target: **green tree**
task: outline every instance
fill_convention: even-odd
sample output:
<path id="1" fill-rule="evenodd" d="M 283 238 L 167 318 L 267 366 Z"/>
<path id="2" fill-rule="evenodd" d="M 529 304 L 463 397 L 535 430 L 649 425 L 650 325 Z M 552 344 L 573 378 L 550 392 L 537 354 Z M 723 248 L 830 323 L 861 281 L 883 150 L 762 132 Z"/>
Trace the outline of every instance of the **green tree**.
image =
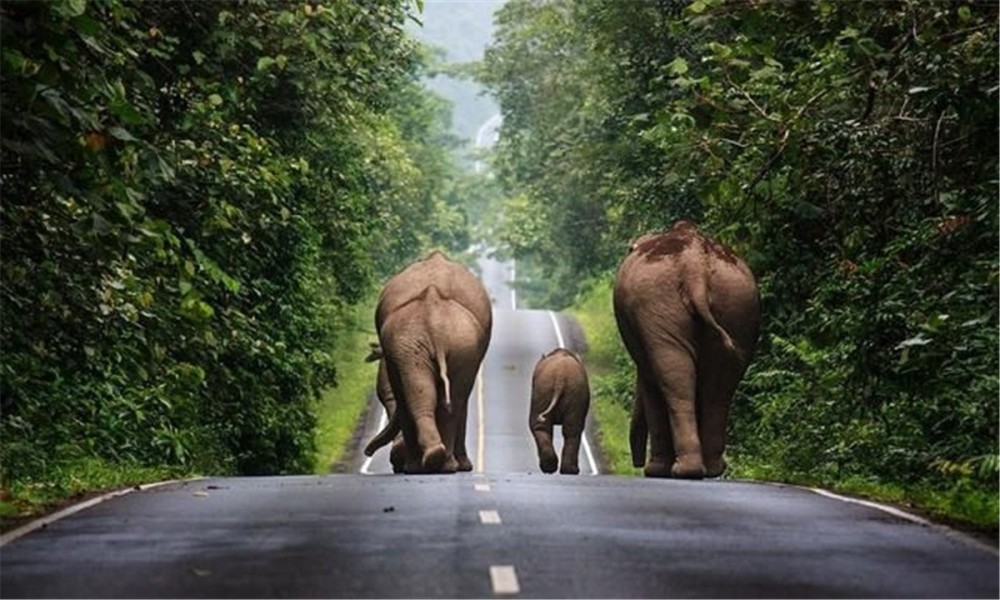
<path id="1" fill-rule="evenodd" d="M 549 3 L 509 2 L 500 13 L 494 46 L 488 51 L 481 78 L 501 100 L 504 122 L 497 161 L 508 196 L 505 239 L 517 258 L 546 257 L 558 284 L 547 300 L 564 305 L 597 274 L 614 269 L 628 241 L 640 232 L 662 228 L 678 218 L 692 218 L 748 258 L 761 283 L 765 312 L 763 346 L 737 401 L 732 428 L 736 463 L 764 465 L 773 473 L 833 480 L 850 477 L 941 486 L 971 486 L 995 497 L 997 454 L 997 129 L 997 6 L 982 2 L 743 3 L 720 0 L 633 2 L 563 0 Z"/>
<path id="2" fill-rule="evenodd" d="M 462 250 L 468 244 L 464 214 L 447 192 L 455 175 L 440 138 L 447 129 L 444 106 L 419 86 L 422 51 L 402 30 L 412 11 L 404 2 L 302 3 L 257 0 L 207 3 L 62 0 L 5 2 L 2 12 L 2 206 L 2 297 L 0 387 L 3 399 L 1 463 L 3 486 L 44 479 L 80 459 L 158 465 L 216 473 L 307 472 L 312 455 L 313 403 L 320 389 L 337 382 L 332 353 L 343 334 L 334 325 L 349 306 L 366 298 L 379 280 L 433 245 Z"/>

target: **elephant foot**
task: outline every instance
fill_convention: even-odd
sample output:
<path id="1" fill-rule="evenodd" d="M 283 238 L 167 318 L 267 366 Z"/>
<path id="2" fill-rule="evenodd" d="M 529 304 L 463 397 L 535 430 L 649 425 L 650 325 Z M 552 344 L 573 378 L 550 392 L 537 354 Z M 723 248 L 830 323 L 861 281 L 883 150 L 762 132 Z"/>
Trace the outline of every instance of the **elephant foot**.
<path id="1" fill-rule="evenodd" d="M 644 466 L 644 476 L 652 478 L 667 478 L 672 477 L 672 472 L 670 464 L 661 460 L 651 460 Z"/>
<path id="2" fill-rule="evenodd" d="M 712 478 L 721 476 L 725 472 L 727 465 L 725 459 L 720 457 L 719 459 L 705 461 L 705 477 L 709 477 Z"/>
<path id="3" fill-rule="evenodd" d="M 427 449 L 423 454 L 421 463 L 423 468 L 426 472 L 439 472 L 443 467 L 448 457 L 446 447 L 442 444 L 437 444 Z"/>
<path id="4" fill-rule="evenodd" d="M 468 457 L 463 456 L 457 459 L 458 466 L 457 470 L 461 472 L 467 472 L 473 470 L 473 465 Z"/>
<path id="5" fill-rule="evenodd" d="M 568 465 L 564 463 L 559 470 L 560 474 L 573 475 L 579 475 L 580 470 L 578 465 Z"/>
<path id="6" fill-rule="evenodd" d="M 442 473 L 456 473 L 459 469 L 459 464 L 457 460 L 453 457 L 449 457 L 444 463 L 440 471 Z"/>
<path id="7" fill-rule="evenodd" d="M 676 478 L 693 479 L 703 479 L 706 475 L 706 470 L 700 455 L 689 455 L 687 456 L 678 456 L 673 463 L 671 470 L 671 475 Z"/>
<path id="8" fill-rule="evenodd" d="M 539 462 L 540 469 L 545 473 L 554 473 L 558 467 L 558 458 L 553 449 L 549 448 L 540 451 Z"/>
<path id="9" fill-rule="evenodd" d="M 404 472 L 406 469 L 406 465 L 405 446 L 398 444 L 394 444 L 391 449 L 390 454 L 390 461 L 394 473 Z"/>

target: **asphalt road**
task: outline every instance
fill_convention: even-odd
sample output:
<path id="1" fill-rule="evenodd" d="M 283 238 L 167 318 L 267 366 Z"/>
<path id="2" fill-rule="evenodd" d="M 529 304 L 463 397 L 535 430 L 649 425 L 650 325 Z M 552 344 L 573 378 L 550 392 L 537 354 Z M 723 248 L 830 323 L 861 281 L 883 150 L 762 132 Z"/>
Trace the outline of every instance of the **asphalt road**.
<path id="1" fill-rule="evenodd" d="M 541 475 L 527 428 L 527 396 L 531 370 L 540 354 L 561 343 L 550 312 L 511 310 L 516 300 L 503 282 L 510 278 L 510 265 L 486 262 L 482 275 L 496 301 L 494 336 L 472 404 L 467 441 L 477 472 L 434 476 L 390 475 L 385 451 L 357 465 L 358 473 L 318 477 L 220 478 L 173 484 L 109 499 L 0 547 L 0 597 L 211 597 L 215 598 L 310 597 L 546 597 L 550 598 L 681 597 L 969 597 L 998 598 L 998 555 L 956 534 L 876 509 L 798 488 L 727 481 L 675 481 L 607 476 Z M 588 459 L 581 457 L 582 471 L 590 471 Z"/>

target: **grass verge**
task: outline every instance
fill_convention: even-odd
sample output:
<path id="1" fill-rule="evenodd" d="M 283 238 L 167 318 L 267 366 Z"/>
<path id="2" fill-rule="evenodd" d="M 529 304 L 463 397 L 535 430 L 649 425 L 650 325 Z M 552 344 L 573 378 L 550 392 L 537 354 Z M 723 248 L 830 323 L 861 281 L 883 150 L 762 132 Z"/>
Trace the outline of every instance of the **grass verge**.
<path id="1" fill-rule="evenodd" d="M 586 335 L 587 349 L 584 359 L 593 392 L 592 405 L 593 416 L 597 426 L 596 441 L 606 469 L 615 474 L 624 475 L 640 475 L 641 469 L 632 468 L 628 436 L 630 413 L 617 396 L 621 376 L 616 366 L 625 356 L 625 350 L 620 340 L 612 309 L 612 281 L 610 277 L 598 281 L 585 293 L 580 296 L 577 301 L 567 312 L 575 318 Z"/>
<path id="2" fill-rule="evenodd" d="M 175 469 L 148 467 L 131 464 L 113 463 L 97 458 L 82 458 L 53 467 L 43 481 L 18 481 L 3 489 L 0 498 L 0 530 L 7 531 L 39 516 L 53 512 L 69 505 L 106 492 L 146 483 L 184 477 L 192 474 Z"/>
<path id="3" fill-rule="evenodd" d="M 315 474 L 327 474 L 338 463 L 344 459 L 349 443 L 353 438 L 359 420 L 365 411 L 369 394 L 373 388 L 377 371 L 377 363 L 367 363 L 363 361 L 369 352 L 369 342 L 378 341 L 372 323 L 375 299 L 368 301 L 346 312 L 343 323 L 338 324 L 342 338 L 334 352 L 335 362 L 337 366 L 337 385 L 325 390 L 318 399 L 315 409 L 317 421 L 316 437 Z"/>

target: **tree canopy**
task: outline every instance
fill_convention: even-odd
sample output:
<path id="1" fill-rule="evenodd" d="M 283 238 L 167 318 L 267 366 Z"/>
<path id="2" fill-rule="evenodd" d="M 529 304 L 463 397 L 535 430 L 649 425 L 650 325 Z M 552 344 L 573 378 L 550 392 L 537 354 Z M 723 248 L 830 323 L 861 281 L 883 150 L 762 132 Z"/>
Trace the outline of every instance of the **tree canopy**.
<path id="1" fill-rule="evenodd" d="M 541 273 L 537 302 L 564 307 L 595 278 L 613 270 L 633 237 L 687 217 L 746 257 L 760 280 L 766 321 L 761 351 L 738 398 L 733 426 L 734 454 L 790 472 L 937 481 L 972 473 L 995 497 L 997 468 L 998 154 L 997 5 L 985 2 L 791 2 L 555 0 L 543 3 L 512 0 L 497 15 L 497 32 L 479 76 L 500 100 L 504 121 L 495 163 L 508 195 L 501 235 L 515 256 Z M 618 391 L 626 399 L 632 392 L 624 380 Z"/>
<path id="2" fill-rule="evenodd" d="M 449 108 L 420 85 L 424 52 L 403 30 L 415 8 L 402 1 L 293 3 L 281 1 L 164 2 L 62 0 L 4 2 L 0 12 L 2 35 L 2 207 L 2 300 L 0 385 L 3 401 L 1 462 L 3 480 L 41 478 L 79 457 L 167 465 L 215 473 L 284 473 L 310 469 L 314 397 L 338 378 L 330 353 L 339 340 L 344 308 L 367 297 L 377 282 L 431 246 L 460 250 L 469 246 L 466 217 L 451 189 L 456 172 L 447 151 Z"/>

